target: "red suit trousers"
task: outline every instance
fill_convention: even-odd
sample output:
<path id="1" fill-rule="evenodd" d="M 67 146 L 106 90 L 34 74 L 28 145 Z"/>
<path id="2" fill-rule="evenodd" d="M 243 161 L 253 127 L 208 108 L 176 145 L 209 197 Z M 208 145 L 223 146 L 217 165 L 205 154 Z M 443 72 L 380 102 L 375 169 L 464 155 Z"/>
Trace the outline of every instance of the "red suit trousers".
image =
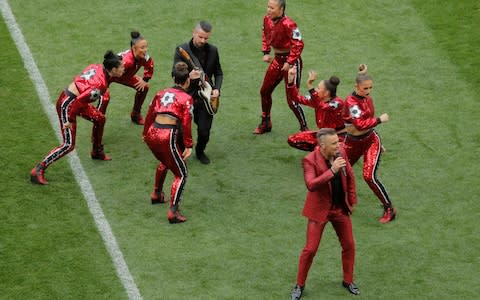
<path id="1" fill-rule="evenodd" d="M 306 279 L 314 257 L 316 255 L 322 236 L 325 226 L 330 221 L 341 243 L 342 253 L 343 280 L 348 283 L 353 282 L 353 278 L 355 254 L 355 242 L 353 236 L 352 225 L 350 216 L 344 212 L 341 208 L 332 208 L 329 212 L 327 218 L 324 222 L 320 222 L 309 219 L 307 224 L 306 243 L 300 255 L 297 279 L 297 284 L 300 286 L 305 286 Z"/>

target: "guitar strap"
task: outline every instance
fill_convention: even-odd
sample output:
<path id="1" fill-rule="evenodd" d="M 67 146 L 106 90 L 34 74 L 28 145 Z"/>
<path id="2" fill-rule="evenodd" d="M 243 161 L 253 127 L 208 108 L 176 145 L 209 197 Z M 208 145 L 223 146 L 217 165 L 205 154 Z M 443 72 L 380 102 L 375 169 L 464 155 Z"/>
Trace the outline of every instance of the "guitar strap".
<path id="1" fill-rule="evenodd" d="M 199 60 L 193 53 L 193 52 L 190 47 L 190 43 L 187 43 L 185 49 L 186 47 L 186 50 L 189 54 L 192 59 L 193 63 L 203 72 L 204 72 L 203 68 Z"/>
<path id="2" fill-rule="evenodd" d="M 197 66 L 200 70 L 205 75 L 205 79 L 212 87 L 213 89 L 213 82 L 211 78 L 207 75 L 203 69 L 203 67 L 199 60 L 193 53 L 190 47 L 190 43 L 187 43 L 186 47 L 184 49 L 189 53 L 192 60 L 196 67 Z M 207 45 L 208 47 L 208 44 Z M 208 55 L 207 56 L 208 58 Z"/>
<path id="3" fill-rule="evenodd" d="M 216 104 L 214 109 L 212 106 L 210 94 L 211 96 L 212 86 L 209 82 L 208 76 L 205 73 L 201 64 L 199 60 L 193 53 L 190 47 L 190 43 L 188 43 L 182 47 L 185 51 L 187 51 L 189 55 L 191 60 L 195 66 L 199 68 L 203 75 L 206 83 L 206 86 L 198 90 L 198 94 L 203 101 L 203 102 L 208 113 L 213 116 L 216 112 L 218 107 L 218 100 L 216 100 Z"/>

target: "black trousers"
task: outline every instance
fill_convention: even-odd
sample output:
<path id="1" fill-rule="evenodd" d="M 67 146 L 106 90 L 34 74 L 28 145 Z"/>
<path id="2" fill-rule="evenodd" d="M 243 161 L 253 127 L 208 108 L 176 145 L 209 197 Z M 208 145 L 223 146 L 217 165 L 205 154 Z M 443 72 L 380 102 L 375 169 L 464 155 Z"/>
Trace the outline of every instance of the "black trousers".
<path id="1" fill-rule="evenodd" d="M 203 153 L 205 150 L 210 136 L 210 132 L 213 120 L 213 116 L 208 113 L 202 100 L 200 99 L 195 99 L 194 109 L 193 114 L 194 112 L 194 121 L 197 126 L 197 142 L 195 148 L 196 153 L 199 154 Z"/>

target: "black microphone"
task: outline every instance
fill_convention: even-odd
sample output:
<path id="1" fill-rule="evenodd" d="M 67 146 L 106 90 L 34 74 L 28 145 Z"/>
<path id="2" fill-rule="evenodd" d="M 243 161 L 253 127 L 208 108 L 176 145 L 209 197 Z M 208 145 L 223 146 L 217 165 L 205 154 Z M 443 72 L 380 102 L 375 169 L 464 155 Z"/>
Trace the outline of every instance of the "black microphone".
<path id="1" fill-rule="evenodd" d="M 345 176 L 346 176 L 346 172 L 345 167 L 341 167 L 342 174 Z M 336 158 L 341 157 L 341 156 L 340 152 L 336 152 Z"/>

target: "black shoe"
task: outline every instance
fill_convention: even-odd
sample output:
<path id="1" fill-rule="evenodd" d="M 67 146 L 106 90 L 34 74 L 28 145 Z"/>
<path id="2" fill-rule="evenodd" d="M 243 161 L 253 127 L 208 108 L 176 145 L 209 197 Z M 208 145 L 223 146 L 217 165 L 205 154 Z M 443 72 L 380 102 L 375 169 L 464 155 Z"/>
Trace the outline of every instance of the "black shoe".
<path id="1" fill-rule="evenodd" d="M 205 164 L 205 165 L 210 163 L 210 159 L 205 155 L 205 153 L 201 152 L 203 153 L 196 153 L 196 156 L 199 161 L 203 164 Z"/>
<path id="2" fill-rule="evenodd" d="M 295 285 L 294 289 L 292 291 L 291 296 L 291 300 L 297 300 L 301 298 L 303 293 L 304 287 L 300 287 L 299 285 Z"/>
<path id="3" fill-rule="evenodd" d="M 360 295 L 360 291 L 358 287 L 357 287 L 355 283 L 347 283 L 343 281 L 342 283 L 345 288 L 352 294 L 356 295 Z"/>

